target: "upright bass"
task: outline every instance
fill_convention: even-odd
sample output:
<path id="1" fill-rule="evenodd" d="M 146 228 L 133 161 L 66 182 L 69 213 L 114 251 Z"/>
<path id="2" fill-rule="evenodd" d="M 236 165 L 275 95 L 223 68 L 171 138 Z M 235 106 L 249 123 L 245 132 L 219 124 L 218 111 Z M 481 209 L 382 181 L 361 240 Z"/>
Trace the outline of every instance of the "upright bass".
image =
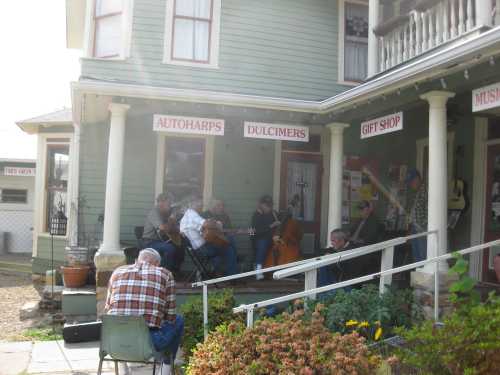
<path id="1" fill-rule="evenodd" d="M 303 234 L 302 229 L 298 221 L 293 218 L 291 214 L 288 211 L 282 214 L 281 223 L 276 229 L 273 238 L 273 243 L 267 255 L 263 268 L 294 262 L 300 260 L 300 244 Z M 273 213 L 277 222 L 278 218 L 274 212 Z"/>

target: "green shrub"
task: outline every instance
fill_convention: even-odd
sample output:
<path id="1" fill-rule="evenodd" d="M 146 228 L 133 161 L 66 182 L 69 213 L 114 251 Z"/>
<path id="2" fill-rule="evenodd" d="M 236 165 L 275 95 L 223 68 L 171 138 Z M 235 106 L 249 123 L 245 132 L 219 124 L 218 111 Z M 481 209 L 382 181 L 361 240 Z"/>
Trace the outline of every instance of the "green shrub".
<path id="1" fill-rule="evenodd" d="M 495 375 L 500 374 L 500 298 L 490 294 L 488 301 L 482 304 L 471 305 L 467 308 L 463 307 L 444 319 L 443 325 L 438 327 L 432 321 L 426 321 L 421 325 L 408 330 L 400 329 L 399 333 L 406 341 L 408 350 L 399 350 L 396 355 L 404 364 L 423 369 L 426 374 L 441 375 Z"/>
<path id="2" fill-rule="evenodd" d="M 201 294 L 189 298 L 184 304 L 180 306 L 180 312 L 183 316 L 185 321 L 185 328 L 183 342 L 182 346 L 185 353 L 189 356 L 197 343 L 202 342 L 204 338 L 203 329 L 203 303 Z M 208 311 L 209 325 L 209 331 L 214 330 L 217 326 L 235 319 L 232 310 L 235 305 L 234 295 L 232 289 L 226 289 L 208 294 L 209 309 Z"/>
<path id="3" fill-rule="evenodd" d="M 249 374 L 253 375 L 274 374 L 292 374 L 303 375 L 326 374 L 361 375 L 374 374 L 381 358 L 370 354 L 363 338 L 356 333 L 342 335 L 330 332 L 324 325 L 324 319 L 320 313 L 321 305 L 317 305 L 309 323 L 303 319 L 304 311 L 298 310 L 291 314 L 285 313 L 274 319 L 270 318 L 259 320 L 252 329 L 246 329 L 243 324 L 234 322 L 220 327 L 214 332 L 212 332 L 204 343 L 200 343 L 190 359 L 187 369 L 187 375 L 226 374 Z"/>
<path id="4" fill-rule="evenodd" d="M 345 292 L 341 289 L 333 295 L 324 298 L 320 298 L 318 302 L 313 302 L 312 305 L 320 303 L 326 306 L 322 311 L 325 321 L 326 326 L 333 332 L 346 333 L 352 332 L 353 328 L 353 322 L 362 323 L 368 323 L 369 330 L 363 330 L 368 340 L 373 340 L 378 326 L 382 328 L 383 336 L 387 337 L 393 334 L 394 327 L 408 327 L 423 320 L 422 310 L 415 300 L 411 289 L 398 290 L 394 288 L 389 288 L 380 296 L 378 287 L 371 285 L 367 285 L 359 289 L 354 289 L 349 292 Z M 314 310 L 313 306 L 308 310 Z"/>

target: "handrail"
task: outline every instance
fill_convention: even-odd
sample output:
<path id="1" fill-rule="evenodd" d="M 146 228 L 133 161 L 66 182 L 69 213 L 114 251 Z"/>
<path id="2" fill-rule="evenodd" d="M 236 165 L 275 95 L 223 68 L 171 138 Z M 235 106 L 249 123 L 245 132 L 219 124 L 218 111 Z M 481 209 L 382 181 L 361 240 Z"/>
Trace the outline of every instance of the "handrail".
<path id="1" fill-rule="evenodd" d="M 253 315 L 254 309 L 264 307 L 278 303 L 294 300 L 298 298 L 302 298 L 321 293 L 330 291 L 348 286 L 355 285 L 379 277 L 391 275 L 413 269 L 433 263 L 437 263 L 453 258 L 453 253 L 448 253 L 436 257 L 398 267 L 349 280 L 328 285 L 271 299 L 245 305 L 241 305 L 233 309 L 233 313 L 237 313 L 247 311 L 247 325 L 252 326 L 248 323 L 253 323 Z M 434 296 L 434 317 L 436 321 L 439 319 L 439 266 L 435 266 L 434 277 L 435 289 Z M 458 253 L 464 255 L 476 252 L 494 246 L 500 245 L 500 240 L 495 240 L 484 244 L 474 246 L 458 251 Z"/>

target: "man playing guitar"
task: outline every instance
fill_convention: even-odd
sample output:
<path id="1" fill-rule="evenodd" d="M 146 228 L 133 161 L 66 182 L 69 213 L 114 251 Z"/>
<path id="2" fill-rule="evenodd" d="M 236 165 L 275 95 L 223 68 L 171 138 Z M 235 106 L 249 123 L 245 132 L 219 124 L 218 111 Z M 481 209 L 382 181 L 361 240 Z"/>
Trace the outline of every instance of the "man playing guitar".
<path id="1" fill-rule="evenodd" d="M 148 214 L 145 221 L 143 236 L 143 241 L 145 246 L 156 250 L 160 254 L 162 259 L 161 266 L 166 268 L 173 272 L 178 272 L 184 259 L 184 254 L 182 242 L 176 218 L 172 208 L 172 198 L 166 193 L 160 193 L 156 199 L 157 203 Z"/>

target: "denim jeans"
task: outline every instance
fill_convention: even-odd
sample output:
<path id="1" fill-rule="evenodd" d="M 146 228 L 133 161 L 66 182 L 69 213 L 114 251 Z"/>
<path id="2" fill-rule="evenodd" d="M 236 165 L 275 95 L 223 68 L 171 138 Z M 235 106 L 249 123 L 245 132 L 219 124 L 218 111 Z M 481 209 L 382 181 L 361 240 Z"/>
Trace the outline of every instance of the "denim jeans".
<path id="1" fill-rule="evenodd" d="M 150 334 L 153 345 L 156 351 L 161 352 L 168 351 L 172 356 L 175 359 L 176 354 L 180 344 L 184 329 L 184 320 L 182 316 L 178 315 L 177 314 L 175 323 L 168 322 L 164 322 L 159 329 L 150 329 Z M 170 365 L 170 356 L 167 356 L 163 362 Z"/>
<path id="2" fill-rule="evenodd" d="M 146 244 L 146 247 L 152 248 L 157 251 L 160 255 L 162 259 L 161 266 L 166 268 L 171 271 L 176 270 L 180 265 L 176 265 L 176 249 L 174 245 L 170 243 L 164 241 L 160 241 L 156 240 L 157 241 L 152 241 Z"/>
<path id="3" fill-rule="evenodd" d="M 267 255 L 267 253 L 272 244 L 272 239 L 266 238 L 260 238 L 255 240 L 255 263 L 258 264 L 263 265 L 266 259 Z"/>
<path id="4" fill-rule="evenodd" d="M 412 248 L 412 253 L 414 261 L 415 262 L 421 261 L 426 259 L 427 253 L 427 237 L 423 236 L 425 237 L 413 238 L 415 239 L 410 240 Z M 411 233 L 413 234 L 420 233 L 420 231 L 417 231 L 415 227 L 413 225 L 411 228 Z"/>
<path id="5" fill-rule="evenodd" d="M 198 251 L 211 260 L 216 270 L 222 269 L 222 264 L 224 264 L 224 275 L 227 276 L 232 275 L 238 273 L 237 256 L 235 248 L 231 244 L 225 248 L 220 248 L 208 243 L 207 243 L 197 250 Z"/>

